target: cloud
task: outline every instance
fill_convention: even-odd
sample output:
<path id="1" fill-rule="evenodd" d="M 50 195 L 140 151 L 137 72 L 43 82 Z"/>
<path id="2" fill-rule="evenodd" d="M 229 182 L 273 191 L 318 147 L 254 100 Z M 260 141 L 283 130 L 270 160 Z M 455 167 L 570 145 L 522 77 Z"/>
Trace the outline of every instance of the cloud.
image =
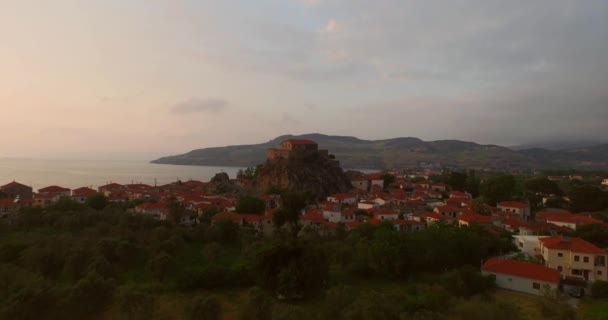
<path id="1" fill-rule="evenodd" d="M 322 0 L 298 0 L 298 2 L 306 6 L 310 7 L 314 7 L 320 5 L 322 2 Z"/>
<path id="2" fill-rule="evenodd" d="M 206 99 L 192 98 L 191 99 L 178 103 L 172 107 L 171 106 L 170 112 L 174 114 L 185 114 L 200 113 L 217 114 L 222 112 L 226 110 L 229 105 L 228 101 L 220 99 L 214 99 L 210 98 Z"/>
<path id="3" fill-rule="evenodd" d="M 338 25 L 336 21 L 334 19 L 330 19 L 327 23 L 325 27 L 325 32 L 330 33 L 335 31 Z"/>

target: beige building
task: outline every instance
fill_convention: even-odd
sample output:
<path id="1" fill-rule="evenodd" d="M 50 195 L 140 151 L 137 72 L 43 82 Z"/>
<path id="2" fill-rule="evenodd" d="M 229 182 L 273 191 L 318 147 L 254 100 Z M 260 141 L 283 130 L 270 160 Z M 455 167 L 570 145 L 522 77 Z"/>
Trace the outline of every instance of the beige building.
<path id="1" fill-rule="evenodd" d="M 574 277 L 587 280 L 592 282 L 598 280 L 608 281 L 608 270 L 607 266 L 608 256 L 608 252 L 580 238 L 572 238 L 565 236 L 555 236 L 540 239 L 540 251 L 546 266 L 558 270 L 562 276 Z"/>

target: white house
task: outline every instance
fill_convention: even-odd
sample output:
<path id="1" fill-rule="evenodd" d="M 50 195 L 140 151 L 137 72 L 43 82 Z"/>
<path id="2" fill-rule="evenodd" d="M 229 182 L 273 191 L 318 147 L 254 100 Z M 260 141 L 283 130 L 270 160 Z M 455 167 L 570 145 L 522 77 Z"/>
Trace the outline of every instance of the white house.
<path id="1" fill-rule="evenodd" d="M 521 252 L 529 256 L 534 257 L 541 254 L 540 247 L 540 239 L 548 236 L 521 235 L 513 235 L 513 242 Z"/>
<path id="2" fill-rule="evenodd" d="M 359 190 L 368 191 L 370 186 L 370 181 L 365 178 L 356 178 L 351 181 L 352 186 L 357 189 Z"/>
<path id="3" fill-rule="evenodd" d="M 354 205 L 358 203 L 357 195 L 348 193 L 341 193 L 343 194 L 338 194 L 332 195 L 327 197 L 327 201 L 330 202 L 345 204 L 350 205 Z"/>
<path id="4" fill-rule="evenodd" d="M 322 214 L 323 218 L 331 222 L 336 223 L 337 223 L 342 221 L 342 214 L 340 210 L 339 209 L 335 210 L 328 210 L 328 208 L 324 208 L 326 209 L 323 209 Z"/>
<path id="5" fill-rule="evenodd" d="M 540 265 L 521 261 L 498 258 L 492 258 L 484 263 L 481 269 L 483 275 L 494 275 L 496 279 L 496 285 L 500 288 L 537 295 L 543 295 L 548 290 L 557 290 L 560 282 L 561 276 L 559 271 Z"/>
<path id="6" fill-rule="evenodd" d="M 377 209 L 379 206 L 378 204 L 372 201 L 362 201 L 358 203 L 358 209 L 367 210 L 373 209 Z"/>
<path id="7" fill-rule="evenodd" d="M 373 214 L 376 219 L 384 221 L 385 220 L 397 220 L 399 217 L 399 213 L 395 211 L 388 209 L 382 209 L 380 210 L 374 211 Z"/>

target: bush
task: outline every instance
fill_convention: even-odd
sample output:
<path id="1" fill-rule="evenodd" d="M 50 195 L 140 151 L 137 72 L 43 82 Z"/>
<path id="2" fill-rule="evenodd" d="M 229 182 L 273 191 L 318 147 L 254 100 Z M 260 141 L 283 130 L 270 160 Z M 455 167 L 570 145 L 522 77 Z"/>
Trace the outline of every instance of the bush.
<path id="1" fill-rule="evenodd" d="M 102 194 L 98 193 L 87 198 L 85 204 L 95 210 L 103 210 L 108 204 L 108 199 Z"/>
<path id="2" fill-rule="evenodd" d="M 353 292 L 342 287 L 333 287 L 327 291 L 325 299 L 323 304 L 322 311 L 322 319 L 334 319 L 336 320 L 341 319 L 344 312 L 350 304 L 354 301 L 356 297 Z"/>
<path id="3" fill-rule="evenodd" d="M 493 277 L 483 276 L 476 267 L 466 266 L 459 269 L 452 271 L 441 276 L 440 280 L 443 286 L 454 296 L 468 298 L 474 295 L 484 293 L 488 290 L 494 287 L 494 283 L 495 281 Z"/>
<path id="4" fill-rule="evenodd" d="M 80 280 L 72 290 L 70 297 L 71 305 L 76 314 L 82 317 L 100 313 L 112 302 L 115 288 L 114 281 L 110 280 L 104 279 L 97 273 L 91 272 L 84 278 Z"/>
<path id="5" fill-rule="evenodd" d="M 249 290 L 248 295 L 248 299 L 239 311 L 239 320 L 263 320 L 272 319 L 272 315 L 273 303 L 272 299 L 262 290 L 258 288 L 254 288 Z"/>
<path id="6" fill-rule="evenodd" d="M 119 298 L 119 307 L 123 318 L 127 320 L 146 320 L 154 317 L 155 310 L 156 305 L 155 298 L 149 294 L 136 290 L 128 289 L 121 292 Z"/>
<path id="7" fill-rule="evenodd" d="M 518 307 L 513 305 L 499 302 L 491 302 L 478 299 L 473 299 L 466 301 L 459 301 L 456 305 L 453 311 L 450 312 L 451 316 L 450 319 L 461 320 L 484 320 L 488 319 L 497 320 L 516 320 L 523 319 L 521 312 Z"/>
<path id="8" fill-rule="evenodd" d="M 386 296 L 372 292 L 368 292 L 360 295 L 344 312 L 343 319 L 348 320 L 357 320 L 361 319 L 370 320 L 395 320 L 399 319 L 398 313 L 392 305 L 387 302 Z"/>
<path id="9" fill-rule="evenodd" d="M 190 310 L 189 319 L 194 320 L 218 320 L 222 319 L 222 312 L 221 305 L 218 299 L 214 297 L 208 297 L 204 298 L 199 298 L 195 299 Z"/>
<path id="10" fill-rule="evenodd" d="M 153 274 L 155 278 L 161 281 L 164 281 L 171 267 L 172 261 L 171 257 L 164 252 L 160 253 L 150 259 L 149 259 L 146 265 L 147 269 Z"/>
<path id="11" fill-rule="evenodd" d="M 237 266 L 230 268 L 210 265 L 202 268 L 188 270 L 180 276 L 177 282 L 179 288 L 185 290 L 210 289 L 228 287 L 239 287 L 248 286 L 254 283 L 249 272 L 244 268 Z"/>
<path id="12" fill-rule="evenodd" d="M 597 299 L 603 299 L 608 298 L 608 281 L 595 281 L 593 285 L 592 286 L 592 296 Z"/>

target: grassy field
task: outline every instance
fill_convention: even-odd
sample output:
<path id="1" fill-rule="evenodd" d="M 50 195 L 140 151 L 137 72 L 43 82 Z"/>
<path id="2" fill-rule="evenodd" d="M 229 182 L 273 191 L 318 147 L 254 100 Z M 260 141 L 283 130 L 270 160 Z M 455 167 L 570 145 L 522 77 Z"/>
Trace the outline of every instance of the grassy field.
<path id="1" fill-rule="evenodd" d="M 578 319 L 583 320 L 604 320 L 608 319 L 608 298 L 603 300 L 584 300 L 581 305 L 578 311 Z"/>
<path id="2" fill-rule="evenodd" d="M 503 290 L 497 290 L 494 295 L 498 302 L 499 301 L 506 302 L 515 305 L 519 307 L 525 320 L 539 320 L 543 319 L 540 311 L 538 305 L 538 297 L 531 295 L 509 291 Z"/>

